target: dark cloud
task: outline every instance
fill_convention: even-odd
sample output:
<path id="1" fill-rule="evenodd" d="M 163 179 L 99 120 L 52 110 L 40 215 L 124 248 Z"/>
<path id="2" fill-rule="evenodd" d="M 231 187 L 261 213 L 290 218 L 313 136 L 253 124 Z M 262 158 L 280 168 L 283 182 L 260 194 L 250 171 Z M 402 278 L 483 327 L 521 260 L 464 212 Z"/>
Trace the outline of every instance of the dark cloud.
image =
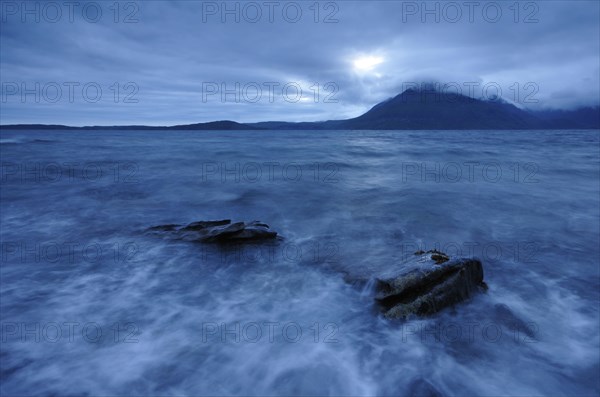
<path id="1" fill-rule="evenodd" d="M 2 123 L 121 124 L 125 123 L 170 124 L 229 119 L 240 121 L 279 120 L 300 121 L 333 119 L 355 116 L 414 83 L 431 82 L 478 97 L 493 94 L 499 86 L 505 99 L 530 108 L 567 108 L 598 104 L 600 85 L 600 9 L 598 1 L 569 1 L 507 2 L 427 2 L 373 1 L 304 2 L 166 2 L 120 2 L 117 15 L 113 2 L 79 3 L 71 19 L 64 2 L 28 2 L 26 7 L 34 12 L 23 14 L 23 2 L 3 2 L 0 46 L 2 83 Z M 40 83 L 38 99 L 30 92 L 22 101 L 21 88 L 34 89 Z M 206 89 L 216 87 L 238 92 L 206 94 Z M 62 88 L 61 97 L 53 103 L 57 85 Z M 62 16 L 55 19 L 55 7 L 61 8 Z M 99 99 L 94 95 L 98 86 L 103 92 Z M 304 97 L 296 101 L 298 86 Z M 101 9 L 102 15 L 96 19 L 96 9 Z M 222 15 L 223 7 L 233 11 Z"/>

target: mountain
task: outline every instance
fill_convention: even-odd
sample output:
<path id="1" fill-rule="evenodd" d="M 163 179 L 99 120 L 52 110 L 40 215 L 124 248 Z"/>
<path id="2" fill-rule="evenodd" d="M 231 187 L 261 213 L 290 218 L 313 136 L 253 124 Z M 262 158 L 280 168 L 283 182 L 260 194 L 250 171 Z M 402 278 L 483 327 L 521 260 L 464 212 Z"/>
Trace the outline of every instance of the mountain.
<path id="1" fill-rule="evenodd" d="M 419 91 L 410 89 L 391 99 L 376 105 L 366 113 L 356 118 L 347 120 L 342 124 L 344 129 L 421 130 L 507 129 L 528 129 L 543 128 L 543 123 L 538 117 L 511 104 L 501 101 L 484 101 L 457 94 L 423 90 Z"/>
<path id="2" fill-rule="evenodd" d="M 229 120 L 163 127 L 149 126 L 97 126 L 73 127 L 58 125 L 25 124 L 0 126 L 1 129 L 72 129 L 95 130 L 260 130 L 389 130 L 489 130 L 493 129 L 520 130 L 543 129 L 600 129 L 600 107 L 584 108 L 568 111 L 559 110 L 529 111 L 521 109 L 500 99 L 489 101 L 476 99 L 453 93 L 446 93 L 430 90 L 417 90 L 409 89 L 394 97 L 378 104 L 362 115 L 352 119 L 315 122 L 295 122 L 273 121 L 253 123 L 239 123 Z"/>

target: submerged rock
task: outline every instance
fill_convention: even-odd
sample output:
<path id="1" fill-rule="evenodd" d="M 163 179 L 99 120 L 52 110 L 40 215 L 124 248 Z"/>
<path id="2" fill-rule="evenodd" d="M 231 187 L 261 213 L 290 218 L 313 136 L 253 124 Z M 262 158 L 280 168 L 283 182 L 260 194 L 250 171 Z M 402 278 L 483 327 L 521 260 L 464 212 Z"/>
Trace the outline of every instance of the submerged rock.
<path id="1" fill-rule="evenodd" d="M 231 223 L 231 220 L 219 220 L 217 221 L 200 221 L 191 223 L 187 225 L 175 224 L 171 224 L 155 226 L 148 229 L 149 232 L 161 234 L 177 239 L 195 242 L 218 243 L 226 243 L 255 242 L 277 238 L 277 233 L 271 230 L 268 225 L 257 221 L 247 223 L 241 222 Z"/>
<path id="2" fill-rule="evenodd" d="M 467 299 L 479 290 L 483 290 L 487 288 L 483 280 L 483 270 L 481 262 L 476 259 L 451 259 L 444 253 L 435 250 L 427 252 L 419 251 L 415 253 L 415 257 L 406 262 L 398 272 L 381 277 L 376 280 L 376 294 L 375 299 L 381 307 L 385 317 L 390 318 L 405 318 L 411 315 L 429 315 Z"/>
<path id="3" fill-rule="evenodd" d="M 510 330 L 517 333 L 523 334 L 532 339 L 536 338 L 537 329 L 537 325 L 531 322 L 527 323 L 522 319 L 517 316 L 507 305 L 503 304 L 496 304 L 494 307 L 493 313 L 495 317 L 495 321 L 497 321 L 505 326 Z"/>

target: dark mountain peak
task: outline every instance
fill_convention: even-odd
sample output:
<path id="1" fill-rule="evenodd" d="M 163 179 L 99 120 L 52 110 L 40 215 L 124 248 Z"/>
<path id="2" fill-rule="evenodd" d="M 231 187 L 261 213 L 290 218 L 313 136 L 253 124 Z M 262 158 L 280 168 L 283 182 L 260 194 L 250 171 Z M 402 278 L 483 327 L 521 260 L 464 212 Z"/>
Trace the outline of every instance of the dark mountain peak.
<path id="1" fill-rule="evenodd" d="M 523 129 L 542 128 L 540 121 L 537 117 L 502 100 L 486 101 L 477 99 L 456 93 L 441 91 L 432 86 L 423 86 L 419 88 L 410 88 L 390 100 L 385 101 L 375 106 L 366 113 L 356 118 L 346 121 L 343 126 L 349 129 L 493 129 Z"/>

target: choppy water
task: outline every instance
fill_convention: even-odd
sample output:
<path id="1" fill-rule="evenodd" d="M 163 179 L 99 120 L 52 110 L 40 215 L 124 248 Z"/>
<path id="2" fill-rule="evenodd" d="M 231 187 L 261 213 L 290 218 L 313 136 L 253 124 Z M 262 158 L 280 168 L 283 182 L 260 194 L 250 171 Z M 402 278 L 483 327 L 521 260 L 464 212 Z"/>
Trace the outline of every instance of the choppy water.
<path id="1" fill-rule="evenodd" d="M 1 211 L 1 319 L 0 390 L 2 395 L 412 395 L 595 395 L 599 394 L 599 279 L 600 160 L 598 131 L 372 132 L 130 132 L 2 131 L 0 143 L 2 168 Z M 390 270 L 418 248 L 440 248 L 451 254 L 482 258 L 490 292 L 430 318 L 391 323 L 379 317 L 365 285 L 348 283 L 349 274 L 373 274 Z M 151 225 L 221 219 L 265 221 L 285 238 L 274 246 L 221 249 L 158 239 L 142 232 Z"/>

